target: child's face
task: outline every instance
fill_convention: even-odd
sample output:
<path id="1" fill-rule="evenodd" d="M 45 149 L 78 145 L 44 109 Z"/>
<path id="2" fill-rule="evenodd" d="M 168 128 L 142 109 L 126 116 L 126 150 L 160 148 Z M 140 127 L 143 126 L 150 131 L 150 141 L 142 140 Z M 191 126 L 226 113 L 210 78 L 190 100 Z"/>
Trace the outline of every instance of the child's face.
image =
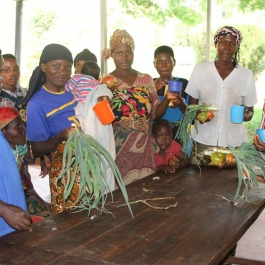
<path id="1" fill-rule="evenodd" d="M 20 116 L 18 116 L 13 120 L 5 127 L 2 130 L 3 134 L 8 142 L 13 147 L 16 145 L 24 145 L 26 142 L 26 131 L 22 123 L 22 120 Z"/>
<path id="2" fill-rule="evenodd" d="M 154 65 L 161 78 L 167 78 L 171 77 L 172 72 L 175 65 L 175 61 L 171 56 L 169 53 L 164 52 L 162 53 L 157 54 L 156 58 L 154 62 Z"/>
<path id="3" fill-rule="evenodd" d="M 158 125 L 155 130 L 154 136 L 158 145 L 160 149 L 160 150 L 164 150 L 168 149 L 171 143 L 172 137 L 171 128 L 167 127 L 169 126 L 162 125 Z"/>

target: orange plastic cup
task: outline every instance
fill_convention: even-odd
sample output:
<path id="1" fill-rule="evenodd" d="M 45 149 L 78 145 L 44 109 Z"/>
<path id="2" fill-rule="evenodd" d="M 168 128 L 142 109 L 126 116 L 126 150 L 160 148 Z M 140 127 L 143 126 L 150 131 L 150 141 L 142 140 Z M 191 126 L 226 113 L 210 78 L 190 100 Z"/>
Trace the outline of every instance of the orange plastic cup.
<path id="1" fill-rule="evenodd" d="M 98 118 L 103 125 L 107 125 L 113 122 L 115 118 L 115 117 L 111 108 L 109 104 L 108 100 L 104 100 L 102 101 L 97 103 L 93 108 Z"/>

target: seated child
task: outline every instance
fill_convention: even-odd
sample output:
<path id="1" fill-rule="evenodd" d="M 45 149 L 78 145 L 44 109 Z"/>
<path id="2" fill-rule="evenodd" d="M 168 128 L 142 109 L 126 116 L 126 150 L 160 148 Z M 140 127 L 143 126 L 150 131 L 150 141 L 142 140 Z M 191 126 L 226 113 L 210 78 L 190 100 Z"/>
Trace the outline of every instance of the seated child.
<path id="1" fill-rule="evenodd" d="M 161 170 L 165 172 L 174 173 L 177 168 L 184 167 L 189 163 L 189 159 L 187 155 L 181 151 L 181 145 L 172 139 L 172 132 L 170 124 L 167 120 L 163 119 L 158 119 L 153 122 L 152 127 L 152 132 L 158 145 L 160 149 L 159 153 L 155 154 L 155 159 L 156 165 L 158 170 Z M 170 165 L 168 164 L 170 159 Z"/>
<path id="2" fill-rule="evenodd" d="M 83 65 L 81 70 L 81 74 L 88 75 L 92 76 L 93 77 L 98 80 L 99 78 L 100 72 L 100 68 L 97 64 L 96 62 L 92 61 L 86 61 Z"/>

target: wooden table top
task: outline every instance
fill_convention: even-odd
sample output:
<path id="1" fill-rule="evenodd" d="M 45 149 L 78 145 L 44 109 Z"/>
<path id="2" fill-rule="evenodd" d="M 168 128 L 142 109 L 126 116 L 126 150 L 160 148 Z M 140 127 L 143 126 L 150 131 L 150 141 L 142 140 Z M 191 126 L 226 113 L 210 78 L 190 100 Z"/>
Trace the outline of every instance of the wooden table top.
<path id="1" fill-rule="evenodd" d="M 264 201 L 252 205 L 242 200 L 234 206 L 222 197 L 232 199 L 237 187 L 237 169 L 231 169 L 219 170 L 215 168 L 203 167 L 201 173 L 198 168 L 188 166 L 173 174 L 167 174 L 160 172 L 133 183 L 127 186 L 127 191 L 131 202 L 139 200 L 170 197 L 171 199 L 148 201 L 154 207 L 167 207 L 177 203 L 177 206 L 166 209 L 154 209 L 142 203 L 131 204 L 134 215 L 133 220 L 127 207 L 115 207 L 124 203 L 120 190 L 114 191 L 114 203 L 105 207 L 115 215 L 105 213 L 100 215 L 95 211 L 89 216 L 87 211 L 71 214 L 63 213 L 53 216 L 33 225 L 32 233 L 22 232 L 15 232 L 0 238 L 0 264 L 127 264 L 137 264 L 141 265 L 154 264 L 182 264 L 186 265 L 217 264 L 222 261 L 263 210 L 265 205 Z M 157 175 L 158 179 L 154 179 Z"/>

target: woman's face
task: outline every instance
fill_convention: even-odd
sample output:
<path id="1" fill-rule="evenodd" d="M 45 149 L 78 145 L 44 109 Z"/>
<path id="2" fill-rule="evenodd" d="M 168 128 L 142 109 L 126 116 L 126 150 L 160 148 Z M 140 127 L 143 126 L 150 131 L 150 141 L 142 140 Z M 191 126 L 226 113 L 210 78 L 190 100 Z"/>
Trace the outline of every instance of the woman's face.
<path id="1" fill-rule="evenodd" d="M 63 88 L 70 77 L 72 72 L 72 65 L 69 61 L 65 60 L 56 60 L 43 64 L 41 64 L 41 68 L 44 73 L 45 73 L 46 79 L 46 84 L 49 84 L 51 90 L 53 88 L 56 89 L 54 90 Z"/>
<path id="2" fill-rule="evenodd" d="M 216 46 L 218 55 L 218 59 L 221 59 L 225 61 L 231 61 L 238 47 L 236 42 L 236 38 L 234 36 L 230 35 L 226 35 L 226 36 L 220 38 Z"/>
<path id="3" fill-rule="evenodd" d="M 12 86 L 16 86 L 19 80 L 20 76 L 20 69 L 18 63 L 16 59 L 9 58 L 5 58 L 7 59 L 4 59 L 4 68 L 2 72 L 2 75 L 4 88 L 8 89 L 8 87 Z"/>
<path id="4" fill-rule="evenodd" d="M 26 131 L 24 126 L 23 125 L 21 117 L 19 115 L 1 130 L 7 141 L 8 141 L 12 148 L 15 148 L 15 145 L 24 145 L 26 142 Z"/>
<path id="5" fill-rule="evenodd" d="M 86 61 L 84 60 L 80 60 L 76 63 L 75 72 L 77 74 L 81 74 L 81 70 L 83 65 Z"/>
<path id="6" fill-rule="evenodd" d="M 120 44 L 113 50 L 112 55 L 116 68 L 116 69 L 121 70 L 130 70 L 133 62 L 134 56 L 134 54 L 132 48 L 126 44 Z"/>
<path id="7" fill-rule="evenodd" d="M 166 52 L 162 52 L 162 53 L 157 54 L 156 59 L 155 57 L 154 65 L 161 78 L 163 78 L 167 79 L 171 77 L 173 69 L 175 65 L 175 61 L 171 56 L 170 54 Z"/>

